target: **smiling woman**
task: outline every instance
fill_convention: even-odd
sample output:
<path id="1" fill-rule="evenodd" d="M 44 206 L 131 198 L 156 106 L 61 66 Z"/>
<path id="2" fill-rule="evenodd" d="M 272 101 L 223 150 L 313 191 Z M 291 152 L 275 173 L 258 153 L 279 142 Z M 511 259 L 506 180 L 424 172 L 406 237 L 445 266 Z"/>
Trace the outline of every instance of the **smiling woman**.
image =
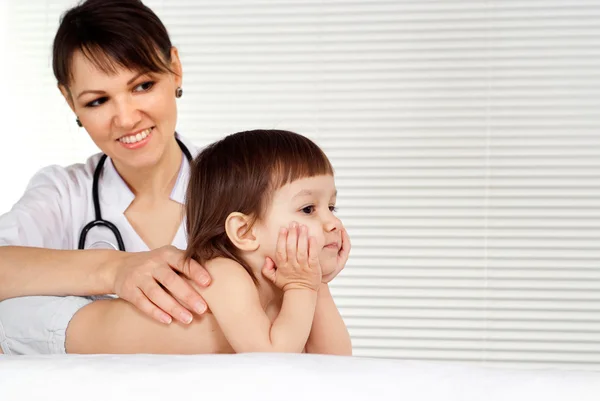
<path id="1" fill-rule="evenodd" d="M 134 1 L 113 3 L 105 6 L 96 1 L 89 1 L 65 14 L 63 21 L 57 32 L 54 43 L 53 69 L 61 91 L 77 118 L 78 124 L 84 126 L 95 144 L 112 159 L 119 172 L 128 181 L 140 176 L 140 169 L 162 171 L 171 177 L 174 170 L 179 170 L 181 154 L 173 138 L 177 116 L 175 94 L 181 94 L 182 70 L 177 50 L 172 46 L 165 27 L 151 10 Z M 103 22 L 93 21 L 101 13 Z M 136 187 L 144 184 L 133 182 L 131 186 Z M 144 151 L 130 152 L 144 147 Z M 136 24 L 131 24 L 131 18 L 136 19 Z"/>

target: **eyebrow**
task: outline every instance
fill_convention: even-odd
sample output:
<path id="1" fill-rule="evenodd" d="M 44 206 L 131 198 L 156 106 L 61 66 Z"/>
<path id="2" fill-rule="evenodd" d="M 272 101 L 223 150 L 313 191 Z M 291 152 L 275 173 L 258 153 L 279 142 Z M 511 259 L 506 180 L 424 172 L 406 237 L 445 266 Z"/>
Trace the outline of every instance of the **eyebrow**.
<path id="1" fill-rule="evenodd" d="M 292 199 L 296 199 L 294 198 L 305 196 L 309 196 L 313 195 L 313 191 L 309 190 L 302 190 L 296 194 Z M 333 195 L 337 197 L 337 193 L 338 193 L 337 189 L 336 189 Z"/>
<path id="2" fill-rule="evenodd" d="M 106 92 L 101 90 L 83 90 L 77 97 L 77 99 L 86 94 L 106 94 Z M 127 85 L 129 85 L 136 80 L 141 76 L 147 74 L 144 72 L 140 73 L 139 73 L 132 78 L 127 82 Z"/>

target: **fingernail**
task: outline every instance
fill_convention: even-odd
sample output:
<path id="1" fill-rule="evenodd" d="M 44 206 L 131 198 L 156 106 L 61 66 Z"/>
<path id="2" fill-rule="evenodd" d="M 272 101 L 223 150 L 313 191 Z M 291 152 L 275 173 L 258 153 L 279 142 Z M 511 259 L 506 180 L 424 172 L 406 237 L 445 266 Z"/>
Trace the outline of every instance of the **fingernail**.
<path id="1" fill-rule="evenodd" d="M 206 276 L 202 276 L 200 279 L 202 285 L 206 286 L 210 284 L 210 278 Z"/>
<path id="2" fill-rule="evenodd" d="M 202 314 L 204 313 L 206 309 L 206 305 L 204 303 L 200 302 L 199 302 L 195 305 L 194 309 L 198 314 Z"/>
<path id="3" fill-rule="evenodd" d="M 181 319 L 184 323 L 189 324 L 192 320 L 192 315 L 188 313 L 184 312 L 183 311 L 180 315 Z"/>
<path id="4" fill-rule="evenodd" d="M 170 324 L 172 322 L 172 318 L 168 315 L 162 315 L 160 319 L 164 324 Z"/>
<path id="5" fill-rule="evenodd" d="M 283 227 L 280 229 L 280 233 L 282 234 L 285 234 L 287 230 L 285 227 Z"/>
<path id="6" fill-rule="evenodd" d="M 297 227 L 297 223 L 296 222 L 292 222 L 291 227 L 295 229 Z"/>

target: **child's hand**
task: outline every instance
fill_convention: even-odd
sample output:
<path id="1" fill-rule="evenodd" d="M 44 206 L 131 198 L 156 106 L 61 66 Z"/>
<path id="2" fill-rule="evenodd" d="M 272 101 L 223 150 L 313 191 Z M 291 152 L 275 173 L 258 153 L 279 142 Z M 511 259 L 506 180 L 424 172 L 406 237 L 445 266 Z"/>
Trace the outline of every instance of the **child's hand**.
<path id="1" fill-rule="evenodd" d="M 284 291 L 292 289 L 309 289 L 317 291 L 321 283 L 322 275 L 319 259 L 319 250 L 314 237 L 308 237 L 308 229 L 305 225 L 299 227 L 295 222 L 290 225 L 290 229 L 282 228 L 278 238 L 274 263 L 266 263 L 262 271 L 263 275 L 271 281 L 276 286 Z"/>
<path id="2" fill-rule="evenodd" d="M 341 271 L 344 268 L 349 256 L 351 245 L 350 239 L 348 234 L 345 228 L 342 228 L 341 232 L 342 242 L 341 248 L 338 253 L 337 260 L 337 267 L 334 271 L 322 276 L 322 283 L 328 283 L 336 277 Z"/>

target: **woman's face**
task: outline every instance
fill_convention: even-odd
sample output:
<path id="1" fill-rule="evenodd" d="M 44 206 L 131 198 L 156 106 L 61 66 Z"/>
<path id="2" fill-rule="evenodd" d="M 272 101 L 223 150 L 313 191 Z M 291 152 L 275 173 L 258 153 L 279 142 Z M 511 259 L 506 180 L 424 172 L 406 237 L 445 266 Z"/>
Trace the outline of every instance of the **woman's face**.
<path id="1" fill-rule="evenodd" d="M 116 74 L 108 74 L 100 70 L 79 51 L 74 54 L 72 62 L 72 80 L 67 90 L 61 87 L 63 94 L 95 144 L 106 154 L 120 164 L 138 168 L 152 166 L 158 162 L 174 135 L 177 116 L 175 91 L 181 84 L 181 66 L 177 51 L 174 47 L 171 53 L 171 69 L 178 74 L 166 73 L 160 74 L 129 70 L 115 65 Z"/>

